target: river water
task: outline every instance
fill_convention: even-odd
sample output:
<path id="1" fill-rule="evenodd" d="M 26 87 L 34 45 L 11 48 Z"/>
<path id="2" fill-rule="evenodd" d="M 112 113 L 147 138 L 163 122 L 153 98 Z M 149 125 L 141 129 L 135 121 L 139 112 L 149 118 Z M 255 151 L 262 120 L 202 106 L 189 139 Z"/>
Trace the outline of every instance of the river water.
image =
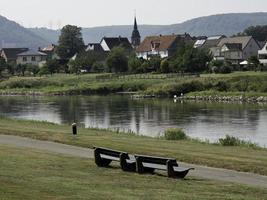
<path id="1" fill-rule="evenodd" d="M 267 146 L 267 104 L 228 103 L 196 102 L 191 101 L 175 102 L 171 99 L 132 99 L 128 96 L 72 96 L 40 97 L 18 96 L 0 96 L 0 109 L 1 115 L 15 118 L 28 119 L 53 122 L 60 124 L 69 124 L 76 122 L 86 127 L 110 128 L 119 129 L 126 132 L 131 131 L 138 134 L 156 137 L 162 134 L 165 129 L 172 127 L 180 127 L 184 129 L 189 136 L 214 142 L 227 134 L 256 143 L 262 146 Z"/>

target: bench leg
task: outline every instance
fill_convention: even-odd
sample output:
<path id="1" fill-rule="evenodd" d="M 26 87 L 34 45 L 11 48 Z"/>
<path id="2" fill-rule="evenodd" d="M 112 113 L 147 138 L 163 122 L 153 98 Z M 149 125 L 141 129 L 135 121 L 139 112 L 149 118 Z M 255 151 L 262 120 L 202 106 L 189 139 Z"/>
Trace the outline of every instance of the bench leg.
<path id="1" fill-rule="evenodd" d="M 136 165 L 137 171 L 139 174 L 148 173 L 154 173 L 154 170 L 156 169 L 144 167 L 142 163 L 142 160 L 138 157 L 136 157 Z"/>
<path id="2" fill-rule="evenodd" d="M 177 176 L 177 172 L 174 171 L 174 167 L 176 167 L 179 165 L 176 163 L 177 164 L 173 163 L 173 161 L 168 160 L 166 164 L 167 166 L 167 174 L 169 178 L 176 178 Z"/>
<path id="3" fill-rule="evenodd" d="M 109 166 L 109 165 L 112 161 L 110 160 L 101 158 L 99 149 L 95 149 L 94 151 L 95 161 L 96 165 L 100 167 L 105 167 Z"/>
<path id="4" fill-rule="evenodd" d="M 127 159 L 129 159 L 129 158 L 128 154 L 122 153 L 120 155 L 120 165 L 122 170 L 124 171 L 131 172 L 135 172 L 136 170 L 136 163 L 127 163 Z"/>

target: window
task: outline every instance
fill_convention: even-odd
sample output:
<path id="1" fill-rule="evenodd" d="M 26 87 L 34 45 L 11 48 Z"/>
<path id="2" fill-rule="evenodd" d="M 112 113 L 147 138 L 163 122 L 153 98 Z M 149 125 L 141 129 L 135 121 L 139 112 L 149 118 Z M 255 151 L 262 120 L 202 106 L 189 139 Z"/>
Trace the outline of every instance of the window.
<path id="1" fill-rule="evenodd" d="M 23 57 L 23 61 L 26 62 L 27 61 L 27 57 Z"/>
<path id="2" fill-rule="evenodd" d="M 31 61 L 36 61 L 36 57 L 34 56 L 32 56 Z"/>

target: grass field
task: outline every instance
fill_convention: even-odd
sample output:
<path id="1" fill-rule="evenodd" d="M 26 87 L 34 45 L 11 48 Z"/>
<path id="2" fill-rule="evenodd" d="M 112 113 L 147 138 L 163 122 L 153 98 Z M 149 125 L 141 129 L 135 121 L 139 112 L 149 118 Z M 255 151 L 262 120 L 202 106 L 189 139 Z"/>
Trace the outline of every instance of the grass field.
<path id="1" fill-rule="evenodd" d="M 238 146 L 234 147 L 225 147 L 217 145 L 202 143 L 192 140 L 170 141 L 160 139 L 137 136 L 131 134 L 117 133 L 106 130 L 88 129 L 79 128 L 79 133 L 77 137 L 73 137 L 71 133 L 71 127 L 67 125 L 59 125 L 43 122 L 13 120 L 4 118 L 0 118 L 0 134 L 24 136 L 36 139 L 47 140 L 84 147 L 103 146 L 124 151 L 131 153 L 136 153 L 160 156 L 173 157 L 180 161 L 189 163 L 205 165 L 209 166 L 236 170 L 240 171 L 258 173 L 258 174 L 267 175 L 267 149 L 256 149 Z"/>
<path id="2" fill-rule="evenodd" d="M 121 75 L 123 76 L 108 74 L 92 74 L 78 75 L 56 74 L 52 76 L 42 77 L 13 77 L 7 80 L 2 80 L 0 83 L 0 93 L 25 93 L 40 92 L 44 94 L 65 94 L 69 95 L 80 94 L 106 94 L 110 93 L 135 91 L 151 95 L 170 96 L 182 93 L 186 94 L 192 92 L 207 92 L 212 91 L 211 94 L 224 92 L 237 95 L 248 93 L 253 96 L 267 96 L 267 72 L 236 72 L 231 74 L 203 74 L 198 77 L 194 76 L 186 76 L 182 77 L 178 75 L 145 74 L 141 75 Z"/>
<path id="3" fill-rule="evenodd" d="M 190 177 L 185 180 L 168 179 L 167 177 L 158 175 L 139 175 L 135 173 L 130 173 L 122 172 L 116 164 L 109 168 L 97 168 L 92 160 L 70 157 L 27 149 L 22 149 L 0 145 L 0 200 L 16 200 L 20 199 L 27 200 L 36 200 L 47 199 L 51 200 L 74 199 L 92 199 L 101 200 L 112 199 L 116 200 L 123 199 L 151 199 L 166 200 L 170 199 L 189 200 L 260 200 L 267 199 L 267 190 L 255 188 L 229 183 L 198 179 Z"/>

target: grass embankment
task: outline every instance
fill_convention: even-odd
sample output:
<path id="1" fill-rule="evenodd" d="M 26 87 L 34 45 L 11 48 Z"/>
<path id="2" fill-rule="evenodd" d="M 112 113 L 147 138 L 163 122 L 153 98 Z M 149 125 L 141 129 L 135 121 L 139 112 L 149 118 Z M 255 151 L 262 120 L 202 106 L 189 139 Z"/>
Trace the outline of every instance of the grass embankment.
<path id="1" fill-rule="evenodd" d="M 116 133 L 111 131 L 105 130 L 88 129 L 80 128 L 78 136 L 74 138 L 71 134 L 71 130 L 70 126 L 64 125 L 57 125 L 49 123 L 28 121 L 12 120 L 4 118 L 0 118 L 0 134 L 15 135 L 27 137 L 44 140 L 48 140 L 68 144 L 84 147 L 102 146 L 125 151 L 131 153 L 153 155 L 160 156 L 173 157 L 180 161 L 196 164 L 200 164 L 214 167 L 230 169 L 267 175 L 267 149 L 256 149 L 240 146 L 230 147 L 226 147 L 219 145 L 207 144 L 192 140 L 168 141 L 167 140 L 137 136 L 130 134 Z"/>
<path id="2" fill-rule="evenodd" d="M 184 180 L 179 180 L 169 179 L 165 177 L 148 175 L 139 175 L 135 173 L 127 173 L 120 170 L 119 166 L 115 165 L 111 168 L 97 168 L 92 160 L 70 157 L 26 149 L 22 149 L 5 146 L 0 146 L 0 158 L 1 162 L 0 169 L 0 199 L 6 200 L 19 199 L 27 200 L 56 199 L 119 199 L 166 199 L 206 200 L 210 199 L 215 200 L 223 200 L 227 199 L 240 200 L 259 200 L 267 198 L 267 194 L 266 190 L 236 184 L 191 178 Z"/>
<path id="3" fill-rule="evenodd" d="M 226 94 L 237 96 L 247 94 L 251 96 L 267 96 L 267 72 L 237 72 L 235 73 L 223 75 L 204 74 L 199 77 L 191 76 L 187 76 L 183 77 L 177 76 L 150 74 L 138 75 L 116 76 L 108 74 L 100 74 L 74 75 L 58 74 L 46 77 L 14 77 L 0 82 L 0 93 L 23 93 L 40 92 L 46 94 L 104 94 L 120 92 L 138 91 L 148 95 L 167 96 L 171 96 L 182 93 L 186 94 L 193 92 L 198 92 L 191 95 L 199 94 L 200 95 L 228 95 Z M 111 79 L 107 77 L 111 75 Z"/>

